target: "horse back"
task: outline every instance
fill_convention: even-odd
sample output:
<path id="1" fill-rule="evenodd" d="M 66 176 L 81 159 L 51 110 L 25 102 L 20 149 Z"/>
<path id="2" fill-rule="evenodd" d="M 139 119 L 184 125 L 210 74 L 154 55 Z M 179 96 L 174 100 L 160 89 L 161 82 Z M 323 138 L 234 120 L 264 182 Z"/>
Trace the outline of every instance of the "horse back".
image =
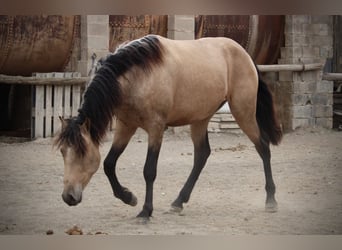
<path id="1" fill-rule="evenodd" d="M 134 79 L 130 79 L 126 76 L 128 88 L 126 99 L 132 106 L 125 110 L 135 110 L 136 116 L 146 116 L 146 118 L 158 116 L 158 119 L 171 126 L 183 125 L 210 118 L 215 113 L 222 103 L 229 99 L 230 91 L 236 89 L 233 82 L 235 78 L 251 65 L 255 67 L 248 55 L 241 46 L 232 40 L 227 38 L 204 38 L 196 40 L 172 40 L 158 36 L 161 45 L 162 53 L 162 62 L 154 67 L 152 71 L 148 74 L 135 74 Z M 132 84 L 130 83 L 138 81 L 140 83 Z"/>

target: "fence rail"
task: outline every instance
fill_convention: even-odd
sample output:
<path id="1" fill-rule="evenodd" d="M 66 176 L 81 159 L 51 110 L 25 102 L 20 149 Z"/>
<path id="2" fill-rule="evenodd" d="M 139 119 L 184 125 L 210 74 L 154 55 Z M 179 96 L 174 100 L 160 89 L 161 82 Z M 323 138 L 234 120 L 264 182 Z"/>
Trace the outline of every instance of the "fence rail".
<path id="1" fill-rule="evenodd" d="M 29 77 L 19 76 L 12 76 L 4 75 L 0 74 L 0 83 L 5 84 L 31 85 L 57 85 L 55 84 L 62 85 L 82 85 L 89 81 L 90 77 L 81 77 L 79 72 L 70 72 L 62 73 L 56 72 L 58 73 L 35 73 L 34 76 Z"/>

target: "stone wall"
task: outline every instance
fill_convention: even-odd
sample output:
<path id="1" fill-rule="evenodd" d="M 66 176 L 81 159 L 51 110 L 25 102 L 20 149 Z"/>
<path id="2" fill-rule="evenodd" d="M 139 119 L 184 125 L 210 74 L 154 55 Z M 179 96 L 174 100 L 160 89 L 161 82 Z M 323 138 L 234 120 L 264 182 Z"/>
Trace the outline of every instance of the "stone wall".
<path id="1" fill-rule="evenodd" d="M 95 52 L 97 59 L 98 59 L 108 54 L 109 50 L 109 15 L 81 15 L 81 58 L 78 64 L 78 67 L 76 71 L 80 72 L 83 76 L 87 76 L 89 72 L 92 68 L 92 56 Z"/>
<path id="2" fill-rule="evenodd" d="M 319 126 L 319 127 L 332 128 L 333 82 L 322 80 L 323 69 L 319 71 L 287 72 L 279 72 L 279 80 L 275 92 L 280 117 L 282 121 L 285 131 L 293 130 L 300 127 Z M 326 71 L 331 71 L 331 61 L 333 54 L 333 39 L 332 16 L 286 15 L 285 38 L 285 46 L 281 51 L 281 57 L 279 60 L 279 64 L 324 63 Z"/>

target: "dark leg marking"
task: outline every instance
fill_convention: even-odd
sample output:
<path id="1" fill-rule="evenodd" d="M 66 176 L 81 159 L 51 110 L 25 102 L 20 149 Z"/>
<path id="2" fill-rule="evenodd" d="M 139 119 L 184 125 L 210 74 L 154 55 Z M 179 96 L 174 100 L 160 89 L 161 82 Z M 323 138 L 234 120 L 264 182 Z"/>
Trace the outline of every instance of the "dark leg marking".
<path id="1" fill-rule="evenodd" d="M 119 148 L 112 146 L 112 147 L 104 161 L 104 171 L 108 178 L 113 190 L 114 196 L 122 200 L 125 204 L 130 204 L 128 205 L 135 206 L 137 203 L 137 198 L 126 188 L 122 186 L 121 185 L 118 180 L 115 172 L 116 164 L 117 160 L 124 150 L 126 146 L 126 145 Z"/>
<path id="2" fill-rule="evenodd" d="M 273 179 L 272 174 L 270 159 L 271 159 L 271 155 L 270 151 L 269 142 L 265 141 L 264 139 L 260 139 L 260 143 L 255 145 L 256 149 L 263 161 L 264 170 L 266 182 L 265 188 L 266 190 L 266 207 L 265 207 L 267 212 L 276 212 L 277 210 L 277 203 L 275 199 L 275 195 L 276 189 Z"/>
<path id="3" fill-rule="evenodd" d="M 144 173 L 144 177 L 146 184 L 146 190 L 145 203 L 144 203 L 142 211 L 136 216 L 138 217 L 145 218 L 147 219 L 152 216 L 153 208 L 153 185 L 156 178 L 157 170 L 157 164 L 160 150 L 160 146 L 156 146 L 158 147 L 149 147 L 143 173 Z"/>
<path id="4" fill-rule="evenodd" d="M 183 207 L 183 203 L 184 203 L 188 202 L 192 191 L 199 176 L 202 170 L 205 165 L 208 158 L 211 152 L 211 151 L 208 138 L 208 133 L 206 132 L 204 139 L 197 144 L 195 142 L 194 149 L 194 163 L 193 168 L 186 182 L 180 192 L 177 198 L 172 204 L 172 210 L 178 212 L 182 211 Z"/>

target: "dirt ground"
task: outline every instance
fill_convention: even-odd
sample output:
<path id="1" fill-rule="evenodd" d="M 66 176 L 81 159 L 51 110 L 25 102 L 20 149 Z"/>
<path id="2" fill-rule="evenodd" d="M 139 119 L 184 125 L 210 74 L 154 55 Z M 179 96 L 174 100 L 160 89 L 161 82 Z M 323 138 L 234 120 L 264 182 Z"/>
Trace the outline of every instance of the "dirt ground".
<path id="1" fill-rule="evenodd" d="M 28 142 L 11 141 L 7 138 L 0 138 L 0 235 L 17 234 L 44 235 L 48 232 L 59 235 L 76 225 L 86 234 L 133 235 L 177 235 L 181 234 L 210 235 L 293 234 L 342 234 L 342 132 L 316 129 L 296 131 L 285 135 L 281 146 L 272 147 L 272 168 L 277 190 L 276 196 L 279 208 L 278 213 L 265 213 L 264 208 L 265 193 L 264 188 L 264 176 L 261 161 L 251 143 L 244 135 L 224 134 L 209 134 L 212 153 L 188 203 L 181 214 L 169 213 L 170 204 L 176 197 L 191 170 L 193 158 L 192 143 L 187 133 L 176 133 L 166 131 L 159 160 L 158 174 L 154 189 L 154 213 L 149 223 L 143 225 L 135 217 L 143 206 L 145 186 L 142 172 L 147 149 L 146 134 L 139 130 L 118 162 L 118 175 L 123 185 L 128 187 L 138 197 L 138 205 L 134 207 L 127 206 L 113 196 L 111 188 L 101 166 L 84 191 L 82 203 L 75 207 L 69 207 L 62 200 L 61 195 L 63 187 L 63 162 L 60 153 L 51 149 L 51 139 L 39 139 Z M 110 134 L 100 148 L 103 159 L 111 146 Z"/>

